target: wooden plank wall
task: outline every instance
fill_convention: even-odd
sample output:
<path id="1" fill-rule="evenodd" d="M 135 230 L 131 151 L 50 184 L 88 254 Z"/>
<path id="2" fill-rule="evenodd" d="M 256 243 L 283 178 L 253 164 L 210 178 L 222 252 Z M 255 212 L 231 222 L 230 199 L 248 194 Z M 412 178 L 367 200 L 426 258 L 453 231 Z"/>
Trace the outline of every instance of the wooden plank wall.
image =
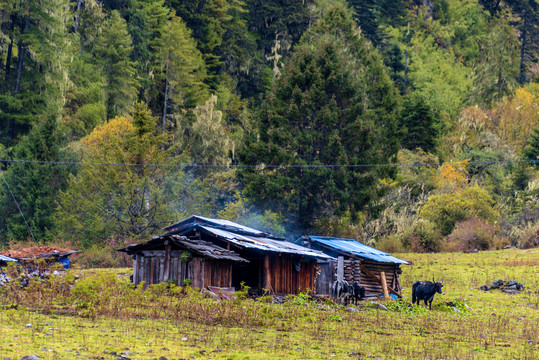
<path id="1" fill-rule="evenodd" d="M 206 286 L 231 287 L 232 285 L 232 264 L 229 262 L 206 260 L 208 266 L 206 267 L 207 271 L 205 278 L 209 280 Z"/>
<path id="2" fill-rule="evenodd" d="M 331 291 L 332 285 L 336 278 L 336 265 L 334 261 L 328 261 L 326 262 L 321 262 L 317 264 L 321 270 L 316 280 L 316 294 L 320 295 L 331 296 Z"/>
<path id="3" fill-rule="evenodd" d="M 170 257 L 169 273 L 166 272 L 165 256 L 137 256 L 137 261 L 134 262 L 134 284 L 137 285 L 144 281 L 146 286 L 163 282 L 169 279 L 173 279 L 176 285 L 183 285 L 184 280 L 188 278 L 192 281 L 192 286 L 200 288 L 209 286 L 230 287 L 232 282 L 232 264 L 228 262 L 207 260 L 203 258 L 197 257 L 192 258 L 188 263 L 182 262 L 179 257 Z"/>
<path id="4" fill-rule="evenodd" d="M 281 294 L 296 294 L 310 290 L 314 290 L 315 286 L 314 275 L 315 277 L 315 262 L 306 263 L 301 261 L 301 267 L 299 273 L 296 269 L 295 264 L 296 260 L 293 257 L 281 255 L 282 256 L 271 256 L 269 266 L 271 274 L 271 292 Z"/>

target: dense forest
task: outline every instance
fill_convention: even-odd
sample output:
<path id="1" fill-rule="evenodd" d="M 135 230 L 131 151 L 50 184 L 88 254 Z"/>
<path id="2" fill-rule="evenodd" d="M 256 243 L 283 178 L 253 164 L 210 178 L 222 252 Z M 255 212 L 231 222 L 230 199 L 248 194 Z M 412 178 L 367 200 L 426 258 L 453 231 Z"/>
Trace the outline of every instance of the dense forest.
<path id="1" fill-rule="evenodd" d="M 539 4 L 533 0 L 5 0 L 0 3 L 0 247 L 23 241 L 70 244 L 89 251 L 148 239 L 164 226 L 194 214 L 227 219 L 291 238 L 306 233 L 354 238 L 389 251 L 460 251 L 508 246 L 539 247 Z"/>

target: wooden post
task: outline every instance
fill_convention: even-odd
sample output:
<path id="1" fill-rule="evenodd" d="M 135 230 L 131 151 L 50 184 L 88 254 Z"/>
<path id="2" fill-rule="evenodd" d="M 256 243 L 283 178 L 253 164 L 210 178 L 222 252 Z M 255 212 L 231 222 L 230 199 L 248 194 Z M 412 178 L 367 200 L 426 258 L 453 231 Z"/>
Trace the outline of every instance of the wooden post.
<path id="1" fill-rule="evenodd" d="M 390 297 L 389 298 L 388 288 L 386 280 L 385 272 L 382 271 L 381 273 L 380 271 L 381 281 L 384 297 L 385 299 L 389 299 Z"/>
<path id="2" fill-rule="evenodd" d="M 270 292 L 272 288 L 271 283 L 271 277 L 270 264 L 270 260 L 269 255 L 265 255 L 264 262 L 264 288 L 269 290 Z"/>
<path id="3" fill-rule="evenodd" d="M 137 284 L 138 266 L 137 255 L 134 255 L 133 258 L 133 284 L 135 285 Z"/>
<path id="4" fill-rule="evenodd" d="M 169 240 L 164 241 L 165 247 L 165 264 L 164 277 L 164 281 L 168 281 L 170 278 L 170 265 L 171 249 L 172 245 Z"/>
<path id="5" fill-rule="evenodd" d="M 338 258 L 337 267 L 337 281 L 341 282 L 344 278 L 344 260 L 343 256 L 339 256 Z"/>

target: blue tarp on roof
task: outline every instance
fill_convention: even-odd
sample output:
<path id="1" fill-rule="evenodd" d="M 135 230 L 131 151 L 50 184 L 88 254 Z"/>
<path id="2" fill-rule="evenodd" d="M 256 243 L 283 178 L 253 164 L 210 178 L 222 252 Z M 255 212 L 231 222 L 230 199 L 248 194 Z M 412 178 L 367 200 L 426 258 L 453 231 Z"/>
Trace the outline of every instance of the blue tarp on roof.
<path id="1" fill-rule="evenodd" d="M 347 239 L 330 237 L 320 236 L 308 236 L 313 242 L 317 242 L 331 248 L 344 252 L 352 254 L 378 262 L 401 264 L 409 264 L 408 262 L 397 258 L 389 254 L 374 248 L 361 243 L 353 239 Z"/>

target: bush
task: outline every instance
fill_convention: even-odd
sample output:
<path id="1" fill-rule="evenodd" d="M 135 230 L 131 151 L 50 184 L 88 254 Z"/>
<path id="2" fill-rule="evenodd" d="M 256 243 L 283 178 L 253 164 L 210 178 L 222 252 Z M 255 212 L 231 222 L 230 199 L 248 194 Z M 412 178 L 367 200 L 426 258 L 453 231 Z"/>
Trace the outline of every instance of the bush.
<path id="1" fill-rule="evenodd" d="M 497 249 L 509 244 L 509 240 L 501 236 L 498 226 L 489 224 L 477 218 L 471 219 L 457 223 L 453 232 L 448 237 L 446 242 L 444 243 L 443 248 L 446 251 L 464 251 L 474 249 L 482 250 Z"/>
<path id="2" fill-rule="evenodd" d="M 440 251 L 442 234 L 437 225 L 429 221 L 420 220 L 412 227 L 411 234 L 406 237 L 404 243 L 412 252 L 436 252 Z"/>
<path id="3" fill-rule="evenodd" d="M 408 251 L 408 248 L 404 244 L 403 240 L 401 236 L 397 234 L 393 234 L 385 237 L 379 240 L 376 244 L 376 248 L 383 251 L 390 253 L 403 253 Z"/>
<path id="4" fill-rule="evenodd" d="M 494 201 L 488 192 L 478 186 L 471 186 L 458 191 L 449 192 L 430 196 L 426 205 L 421 209 L 420 214 L 423 218 L 434 222 L 441 230 L 443 235 L 448 235 L 454 230 L 455 223 L 476 217 L 486 220 L 494 221 L 499 215 L 498 211 L 493 208 Z"/>
<path id="5" fill-rule="evenodd" d="M 103 245 L 98 245 L 96 244 L 82 251 L 73 262 L 75 264 L 83 268 L 107 268 L 130 267 L 132 266 L 132 262 L 129 256 L 119 253 L 109 244 Z"/>

